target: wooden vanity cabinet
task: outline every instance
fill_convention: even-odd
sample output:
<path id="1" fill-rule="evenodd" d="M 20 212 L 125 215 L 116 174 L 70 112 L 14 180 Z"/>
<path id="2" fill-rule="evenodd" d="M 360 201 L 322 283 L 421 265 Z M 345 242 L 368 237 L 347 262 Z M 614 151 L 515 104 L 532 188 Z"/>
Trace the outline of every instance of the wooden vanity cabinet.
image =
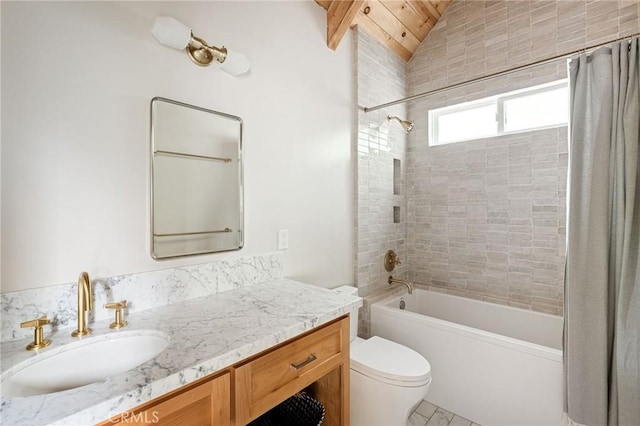
<path id="1" fill-rule="evenodd" d="M 323 424 L 329 426 L 348 425 L 349 403 L 349 318 L 345 317 L 270 349 L 237 365 L 235 369 L 235 425 L 240 426 L 250 422 L 296 393 L 310 386 L 314 397 L 322 402 L 325 407 L 325 420 Z"/>
<path id="2" fill-rule="evenodd" d="M 243 426 L 298 392 L 306 389 L 314 397 L 323 403 L 325 410 L 324 426 L 349 426 L 349 317 L 345 316 L 271 348 L 222 371 L 213 374 L 103 422 L 100 426 L 119 424 L 123 425 L 218 426 Z"/>
<path id="3" fill-rule="evenodd" d="M 208 376 L 196 382 L 180 388 L 129 411 L 116 416 L 100 424 L 100 426 L 113 425 L 135 425 L 139 426 L 146 425 L 175 426 L 231 426 L 231 373 L 227 371 L 221 374 Z"/>

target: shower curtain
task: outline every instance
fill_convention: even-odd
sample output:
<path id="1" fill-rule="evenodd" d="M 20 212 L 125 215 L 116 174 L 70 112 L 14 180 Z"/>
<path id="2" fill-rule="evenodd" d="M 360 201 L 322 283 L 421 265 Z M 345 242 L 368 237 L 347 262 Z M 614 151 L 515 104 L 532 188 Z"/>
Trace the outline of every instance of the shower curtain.
<path id="1" fill-rule="evenodd" d="M 564 408 L 570 421 L 586 425 L 640 426 L 640 176 L 639 172 L 640 100 L 640 56 L 638 38 L 596 50 L 592 55 L 583 54 L 570 62 L 571 119 L 570 130 L 570 163 L 567 256 L 565 280 L 565 318 L 564 341 L 565 396 Z"/>

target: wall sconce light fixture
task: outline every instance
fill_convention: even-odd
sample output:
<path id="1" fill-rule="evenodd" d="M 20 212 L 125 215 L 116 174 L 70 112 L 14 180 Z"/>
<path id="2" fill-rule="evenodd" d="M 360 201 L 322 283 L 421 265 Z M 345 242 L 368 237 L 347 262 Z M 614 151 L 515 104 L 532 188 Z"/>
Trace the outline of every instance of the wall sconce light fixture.
<path id="1" fill-rule="evenodd" d="M 160 43 L 178 50 L 186 50 L 189 57 L 194 63 L 200 66 L 209 66 L 214 59 L 221 64 L 220 68 L 231 75 L 236 76 L 245 73 L 249 71 L 250 65 L 248 58 L 243 54 L 223 47 L 209 46 L 206 41 L 201 38 L 194 35 L 191 29 L 179 21 L 172 17 L 157 17 L 155 21 L 151 32 Z"/>

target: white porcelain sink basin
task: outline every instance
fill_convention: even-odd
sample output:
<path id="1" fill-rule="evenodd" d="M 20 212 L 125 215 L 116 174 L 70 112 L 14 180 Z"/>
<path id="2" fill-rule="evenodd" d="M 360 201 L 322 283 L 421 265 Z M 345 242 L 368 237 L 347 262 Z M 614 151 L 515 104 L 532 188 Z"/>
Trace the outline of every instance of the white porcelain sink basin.
<path id="1" fill-rule="evenodd" d="M 1 377 L 1 389 L 3 397 L 21 397 L 39 395 L 63 391 L 90 384 L 127 371 L 157 356 L 168 346 L 169 340 L 164 333 L 151 330 L 121 332 L 95 337 L 91 337 L 50 350 L 46 350 L 6 371 Z"/>

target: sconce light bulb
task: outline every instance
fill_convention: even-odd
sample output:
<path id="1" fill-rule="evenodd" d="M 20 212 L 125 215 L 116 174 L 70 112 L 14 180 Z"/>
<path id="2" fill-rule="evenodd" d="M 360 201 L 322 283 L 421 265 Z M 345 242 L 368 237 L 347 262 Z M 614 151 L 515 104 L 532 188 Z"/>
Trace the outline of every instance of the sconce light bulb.
<path id="1" fill-rule="evenodd" d="M 159 42 L 167 46 L 180 50 L 185 49 L 189 43 L 191 38 L 191 29 L 179 21 L 172 17 L 156 17 L 153 27 L 151 32 Z"/>
<path id="2" fill-rule="evenodd" d="M 224 60 L 220 65 L 220 68 L 224 71 L 234 76 L 239 76 L 237 75 L 243 74 L 249 71 L 250 67 L 250 63 L 246 55 L 232 50 L 227 48 L 226 51 L 226 56 Z"/>

